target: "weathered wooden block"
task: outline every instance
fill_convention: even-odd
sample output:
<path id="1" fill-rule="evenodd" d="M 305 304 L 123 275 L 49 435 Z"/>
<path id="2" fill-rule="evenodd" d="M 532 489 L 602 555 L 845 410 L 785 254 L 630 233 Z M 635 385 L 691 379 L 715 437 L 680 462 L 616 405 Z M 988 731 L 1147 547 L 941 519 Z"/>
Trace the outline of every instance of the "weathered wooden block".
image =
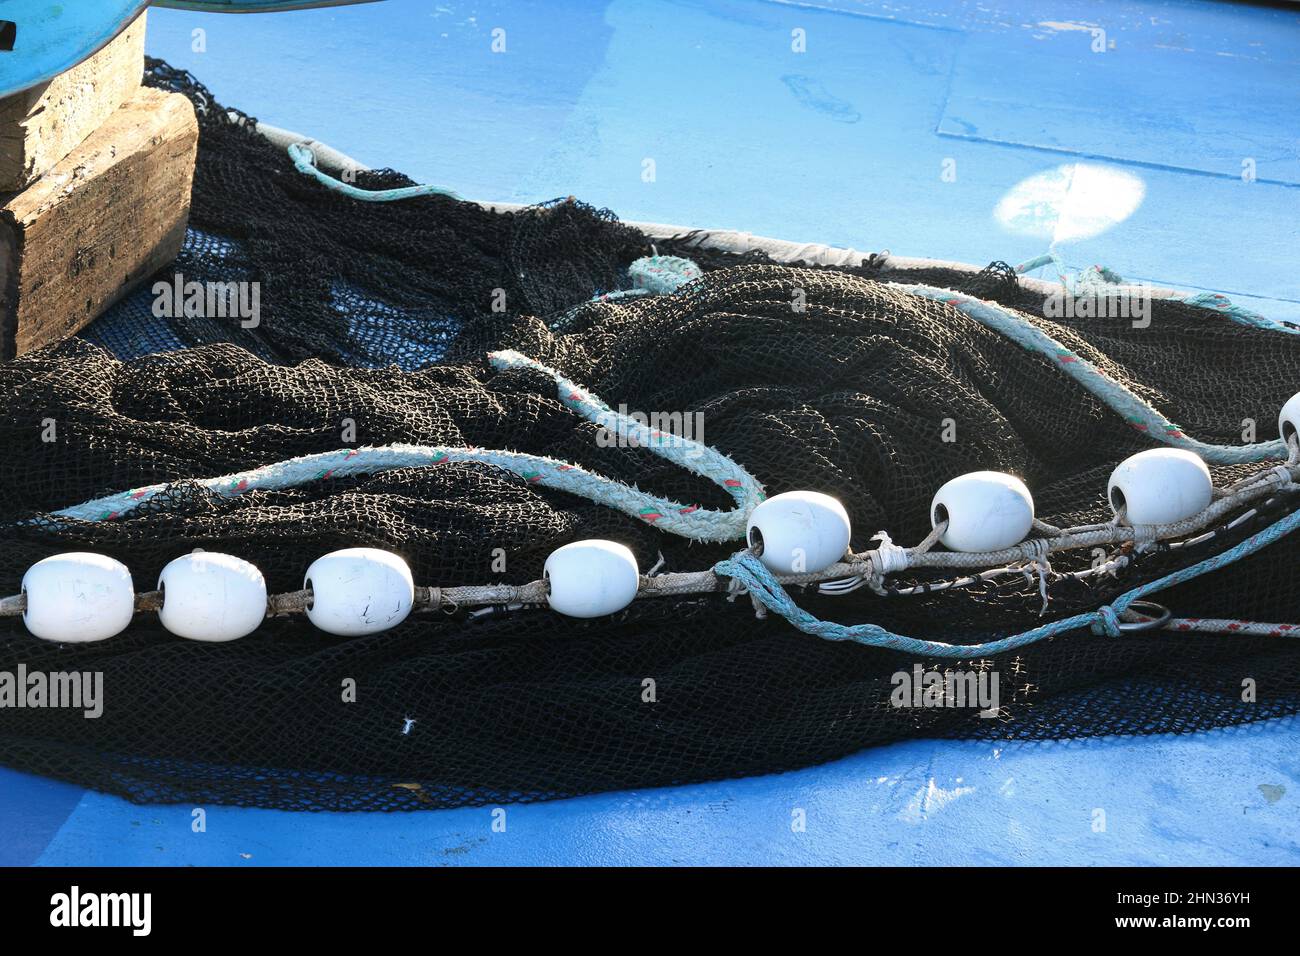
<path id="1" fill-rule="evenodd" d="M 143 87 L 79 146 L 27 189 L 0 201 L 0 356 L 6 359 L 71 335 L 176 256 L 183 241 L 189 211 L 198 129 L 192 105 L 183 95 Z"/>
<path id="2" fill-rule="evenodd" d="M 140 88 L 143 71 L 146 17 L 143 13 L 103 48 L 76 66 L 35 87 L 0 100 L 0 192 L 20 191 L 65 157 Z"/>

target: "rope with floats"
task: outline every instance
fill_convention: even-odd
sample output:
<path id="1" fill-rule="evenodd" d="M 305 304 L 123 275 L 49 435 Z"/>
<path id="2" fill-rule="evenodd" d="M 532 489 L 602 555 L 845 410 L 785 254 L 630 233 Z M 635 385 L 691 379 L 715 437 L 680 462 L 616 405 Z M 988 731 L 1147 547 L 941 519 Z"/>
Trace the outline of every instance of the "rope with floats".
<path id="1" fill-rule="evenodd" d="M 883 531 L 877 547 L 856 555 L 848 549 L 849 520 L 840 503 L 816 493 L 794 492 L 766 499 L 759 483 L 726 455 L 690 440 L 662 433 L 622 414 L 554 370 L 514 351 L 488 356 L 497 370 L 532 369 L 550 376 L 564 405 L 608 430 L 728 489 L 738 504 L 732 512 L 713 512 L 665 501 L 571 465 L 511 452 L 395 446 L 307 456 L 233 475 L 198 481 L 215 492 L 234 496 L 250 490 L 289 487 L 333 475 L 368 474 L 391 468 L 469 460 L 498 465 L 544 485 L 570 491 L 696 540 L 727 541 L 746 535 L 751 546 L 705 571 L 641 575 L 629 550 L 613 542 L 577 542 L 552 553 L 545 578 L 522 586 L 415 587 L 401 557 L 372 549 L 346 549 L 316 561 L 298 592 L 267 596 L 264 584 L 241 618 L 254 624 L 265 617 L 301 611 L 330 633 L 367 633 L 393 626 L 415 609 L 518 608 L 544 605 L 579 618 L 614 613 L 641 597 L 747 593 L 760 615 L 774 611 L 800 630 L 827 639 L 946 657 L 999 653 L 1085 627 L 1110 635 L 1168 625 L 1169 613 L 1140 616 L 1142 610 L 1164 611 L 1144 600 L 1149 594 L 1236 561 L 1291 532 L 1300 521 L 1298 510 L 1219 555 L 1126 593 L 1110 605 L 980 645 L 953 645 L 895 634 L 872 624 L 847 626 L 819 620 L 795 605 L 785 586 L 819 584 L 824 594 L 844 594 L 863 584 L 888 597 L 931 592 L 930 586 L 890 591 L 884 578 L 911 568 L 993 568 L 943 586 L 954 587 L 1006 573 L 1038 573 L 1046 610 L 1050 554 L 1114 544 L 1140 552 L 1164 541 L 1181 548 L 1230 530 L 1300 487 L 1300 394 L 1285 405 L 1280 420 L 1288 460 L 1216 489 L 1202 463 L 1187 451 L 1168 452 L 1196 462 L 1196 469 L 1176 474 L 1177 482 L 1204 482 L 1204 507 L 1157 522 L 1142 519 L 1112 497 L 1115 520 L 1063 529 L 1034 518 L 1027 490 L 1001 489 L 1028 502 L 1026 529 L 1039 532 L 996 547 L 942 550 L 957 515 L 933 519 L 933 531 L 915 548 L 897 547 Z M 118 627 L 101 629 L 107 637 L 128 625 L 135 612 L 157 610 L 166 625 L 169 591 L 132 593 L 129 570 L 100 555 L 63 555 L 37 562 L 24 578 L 24 594 L 0 599 L 0 615 L 23 615 L 37 636 L 70 640 L 65 611 L 52 600 L 39 600 L 48 627 L 31 619 L 32 591 L 40 588 L 39 568 L 59 586 L 68 574 L 98 575 L 103 591 L 115 594 Z M 319 606 L 327 571 L 339 587 L 368 576 L 388 591 L 393 614 L 336 625 Z M 836 544 L 814 568 L 784 567 L 785 558 L 764 550 L 766 535 L 781 541 L 793 498 L 802 530 L 821 523 Z M 64 519 L 115 520 L 174 486 L 162 483 L 54 512 Z M 176 574 L 233 575 L 241 587 L 262 575 L 237 557 L 199 553 L 172 561 L 187 566 Z M 1129 560 L 1121 553 L 1093 572 L 1117 573 Z M 356 597 L 368 610 L 376 601 L 368 591 Z M 949 482 L 956 486 L 967 479 L 996 473 L 975 473 Z M 593 602 L 581 592 L 594 588 L 602 596 Z M 1116 473 L 1150 453 L 1144 451 L 1120 466 Z M 1270 625 L 1268 633 L 1291 633 L 1284 625 Z M 556 581 L 570 596 L 557 599 Z"/>
<path id="2" fill-rule="evenodd" d="M 1144 517 L 1120 501 L 1113 522 L 1060 529 L 1034 518 L 1027 490 L 1023 494 L 1033 538 L 1020 533 L 995 546 L 956 546 L 951 519 L 934 517 L 932 533 L 914 548 L 897 547 L 882 531 L 878 547 L 856 555 L 848 550 L 848 518 L 837 501 L 828 509 L 800 491 L 767 499 L 760 483 L 720 451 L 635 421 L 552 369 L 514 351 L 491 353 L 487 359 L 496 370 L 529 369 L 550 376 L 562 404 L 631 445 L 640 446 L 726 489 L 736 503 L 731 511 L 715 511 L 654 496 L 565 462 L 511 451 L 395 444 L 309 455 L 229 475 L 188 481 L 223 496 L 298 486 L 327 478 L 454 462 L 478 462 L 502 468 L 531 483 L 573 493 L 692 540 L 719 542 L 748 538 L 749 547 L 705 571 L 641 575 L 629 550 L 612 542 L 577 542 L 551 554 L 544 579 L 521 586 L 415 587 L 401 558 L 371 549 L 347 549 L 316 561 L 299 591 L 267 596 L 263 584 L 257 616 L 302 612 L 332 634 L 366 633 L 396 624 L 414 609 L 519 608 L 546 604 L 572 616 L 596 616 L 621 610 L 637 598 L 726 592 L 748 594 L 760 616 L 774 611 L 800 630 L 822 637 L 945 657 L 997 653 L 1085 627 L 1107 634 L 1169 626 L 1169 613 L 1142 614 L 1155 608 L 1145 596 L 1248 555 L 1294 529 L 1298 514 L 1289 515 L 1221 554 L 1127 593 L 1108 606 L 980 645 L 951 645 L 898 635 L 872 624 L 848 626 L 821 621 L 796 606 L 784 587 L 817 584 L 825 595 L 844 594 L 863 586 L 893 598 L 964 586 L 1014 573 L 1037 574 L 1046 611 L 1051 553 L 1110 544 L 1140 552 L 1159 543 L 1172 548 L 1198 543 L 1257 515 L 1254 507 L 1214 531 L 1205 530 L 1255 502 L 1265 507 L 1297 490 L 1299 447 L 1286 438 L 1243 446 L 1215 444 L 1194 439 L 1126 387 L 1009 308 L 958 292 L 919 284 L 885 282 L 894 289 L 945 303 L 1024 348 L 1044 355 L 1138 430 L 1195 458 L 1203 475 L 1182 475 L 1176 482 L 1204 482 L 1205 504 L 1167 518 Z M 319 605 L 328 602 L 320 588 L 327 572 L 346 566 L 350 573 L 380 570 L 396 610 L 376 626 L 369 620 L 332 629 Z M 785 566 L 755 533 L 758 513 L 768 506 L 768 531 L 789 517 L 791 507 L 808 509 L 831 530 L 837 551 L 811 568 Z M 116 520 L 173 489 L 177 483 L 160 483 L 54 511 L 55 520 Z M 690 260 L 655 255 L 632 264 L 638 294 L 673 294 L 701 275 Z M 308 145 L 289 145 L 295 165 L 330 188 L 365 201 L 390 201 L 450 191 L 431 186 L 366 192 L 320 172 Z M 1202 460 L 1224 464 L 1278 459 L 1287 461 L 1221 489 L 1213 488 Z M 983 569 L 953 580 L 902 588 L 889 586 L 885 578 L 911 568 Z M 116 596 L 118 614 L 157 610 L 167 626 L 168 596 L 173 590 Z M 621 598 L 557 597 L 557 583 L 577 593 L 606 573 L 619 577 Z M 260 571 L 234 557 L 240 568 L 195 558 L 187 573 L 240 574 L 243 581 L 261 580 Z M 24 614 L 33 633 L 31 592 L 0 600 L 0 615 Z M 1073 578 L 1120 573 L 1130 556 L 1118 553 L 1089 572 L 1071 572 Z M 106 589 L 120 593 L 125 567 L 97 569 L 117 581 Z M 1286 422 L 1300 421 L 1300 394 L 1282 410 Z M 57 560 L 102 556 L 56 556 L 50 575 L 68 572 Z M 1290 633 L 1285 625 L 1267 625 L 1272 633 Z M 56 613 L 52 633 L 61 631 Z"/>
<path id="3" fill-rule="evenodd" d="M 1299 509 L 1221 553 L 1124 593 L 1111 604 L 1002 638 L 970 645 L 953 644 L 909 637 L 872 624 L 845 625 L 821 620 L 797 606 L 785 587 L 837 580 L 849 574 L 871 574 L 880 568 L 880 549 L 848 555 L 847 559 L 814 573 L 779 575 L 772 572 L 751 547 L 705 571 L 635 575 L 635 592 L 629 600 L 662 597 L 702 596 L 713 593 L 747 594 L 758 608 L 778 614 L 799 630 L 826 640 L 846 641 L 934 658 L 971 658 L 1007 652 L 1068 632 L 1090 628 L 1094 633 L 1116 637 L 1128 632 L 1163 628 L 1178 632 L 1218 632 L 1273 636 L 1300 636 L 1300 626 L 1232 621 L 1172 619 L 1168 611 L 1146 599 L 1158 592 L 1223 567 L 1264 548 L 1300 527 Z M 414 587 L 402 619 L 413 610 L 522 609 L 550 604 L 552 582 L 545 578 L 520 586 Z M 1236 492 L 1219 498 L 1213 507 L 1218 514 L 1263 498 L 1274 501 L 1280 493 L 1299 492 L 1300 465 L 1291 465 L 1285 483 L 1276 467 Z M 265 596 L 256 619 L 295 613 L 313 614 L 316 593 L 309 586 L 295 592 Z M 129 614 L 166 610 L 167 590 L 130 595 Z M 0 599 L 0 617 L 26 615 L 31 588 L 25 585 L 25 593 Z M 911 556 L 916 566 L 924 563 L 925 551 Z M 312 581 L 314 564 L 306 579 Z"/>

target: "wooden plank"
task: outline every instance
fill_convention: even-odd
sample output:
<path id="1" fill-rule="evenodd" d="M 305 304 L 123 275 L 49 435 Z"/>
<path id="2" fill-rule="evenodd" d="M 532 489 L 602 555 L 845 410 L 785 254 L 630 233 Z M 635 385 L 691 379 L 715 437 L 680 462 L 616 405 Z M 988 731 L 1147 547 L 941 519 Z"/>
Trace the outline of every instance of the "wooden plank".
<path id="1" fill-rule="evenodd" d="M 0 205 L 0 359 L 70 336 L 177 255 L 183 240 L 188 217 L 198 130 L 192 106 L 183 95 L 142 87 L 129 102 L 114 112 L 98 130 L 44 176 Z"/>
<path id="2" fill-rule="evenodd" d="M 49 81 L 0 100 L 0 193 L 21 190 L 65 157 L 140 88 L 143 71 L 146 15 L 142 14 L 102 50 Z"/>

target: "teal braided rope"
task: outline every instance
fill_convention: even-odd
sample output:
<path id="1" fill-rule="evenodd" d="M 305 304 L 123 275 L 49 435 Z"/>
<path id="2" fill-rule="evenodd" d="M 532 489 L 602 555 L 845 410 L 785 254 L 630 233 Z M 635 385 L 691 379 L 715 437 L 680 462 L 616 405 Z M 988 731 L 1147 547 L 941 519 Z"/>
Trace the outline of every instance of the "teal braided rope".
<path id="1" fill-rule="evenodd" d="M 520 476 L 528 482 L 578 495 L 680 536 L 705 542 L 723 542 L 744 538 L 748 515 L 764 498 L 762 486 L 742 468 L 721 453 L 691 440 L 668 435 L 610 409 L 604 402 L 552 370 L 515 352 L 494 353 L 489 359 L 496 368 L 531 367 L 550 375 L 556 382 L 562 403 L 626 441 L 634 443 L 722 486 L 736 500 L 737 510 L 722 512 L 686 505 L 647 493 L 566 462 L 543 456 L 508 451 L 403 444 L 335 450 L 296 458 L 227 475 L 185 481 L 229 498 L 251 491 L 296 487 L 333 477 L 368 475 L 401 468 L 434 466 L 451 462 L 477 462 L 493 465 Z M 176 486 L 165 482 L 102 497 L 54 512 L 52 516 L 87 521 L 114 521 Z"/>
<path id="2" fill-rule="evenodd" d="M 1063 619 L 1004 638 L 973 645 L 956 645 L 900 635 L 874 624 L 845 625 L 821 620 L 797 606 L 768 568 L 752 553 L 741 552 L 714 565 L 714 573 L 734 580 L 745 586 L 749 594 L 769 610 L 783 617 L 800 631 L 831 641 L 847 641 L 924 657 L 971 659 L 1004 653 L 1068 632 L 1090 627 L 1096 633 L 1119 638 L 1119 619 L 1133 603 L 1162 590 L 1224 567 L 1273 543 L 1300 526 L 1299 509 L 1224 552 L 1126 592 L 1109 605 Z"/>
<path id="3" fill-rule="evenodd" d="M 617 302 L 622 300 L 639 298 L 655 294 L 648 289 L 640 288 L 633 288 L 596 293 L 592 298 L 569 308 L 557 318 L 548 321 L 548 327 L 553 331 L 562 333 L 567 331 L 571 325 L 584 310 L 593 303 L 604 302 Z"/>
<path id="4" fill-rule="evenodd" d="M 654 255 L 635 260 L 628 266 L 628 274 L 634 289 L 642 289 L 655 294 L 673 294 L 684 285 L 700 277 L 703 273 L 701 269 L 693 260 L 675 256 L 664 256 Z"/>
<path id="5" fill-rule="evenodd" d="M 986 327 L 1031 351 L 1038 351 L 1118 414 L 1134 429 L 1167 444 L 1193 451 L 1209 463 L 1220 464 L 1250 463 L 1287 457 L 1289 452 L 1281 439 L 1246 445 L 1220 445 L 1201 441 L 1190 436 L 1129 389 L 1010 309 L 957 291 L 926 285 L 888 282 L 891 287 L 953 306 Z M 1061 260 L 1052 252 L 1015 266 L 1018 273 L 1051 263 L 1061 266 Z M 1293 332 L 1300 331 L 1250 313 L 1259 322 L 1247 322 L 1255 327 Z M 1228 302 L 1223 296 L 1212 296 L 1205 301 L 1183 300 L 1209 309 L 1209 303 Z M 1246 313 L 1228 303 L 1224 310 Z M 673 269 L 689 275 L 689 271 L 675 263 Z"/>
<path id="6" fill-rule="evenodd" d="M 1225 316 L 1241 325 L 1264 330 L 1300 335 L 1300 327 L 1294 323 L 1272 319 L 1232 302 L 1227 296 L 1216 292 L 1202 292 L 1187 296 L 1161 296 L 1162 301 L 1181 302 Z M 1014 271 L 1021 275 L 1047 265 L 1053 266 L 1063 287 L 1067 287 L 1066 268 L 1060 256 L 1052 250 L 1015 266 Z M 1096 269 L 1103 276 L 1114 276 L 1112 271 L 1099 265 Z"/>
<path id="7" fill-rule="evenodd" d="M 1290 334 L 1300 334 L 1300 329 L 1295 324 L 1272 319 L 1233 303 L 1225 296 L 1220 293 L 1202 292 L 1188 297 L 1176 297 L 1176 300 L 1224 315 L 1233 321 L 1246 326 L 1272 331 L 1278 331 Z"/>
<path id="8" fill-rule="evenodd" d="M 1131 427 L 1164 443 L 1194 451 L 1209 463 L 1234 464 L 1286 458 L 1289 451 L 1280 439 L 1242 446 L 1210 444 L 1188 436 L 1180 427 L 1166 419 L 1133 392 L 1011 310 L 960 292 L 926 285 L 887 283 L 892 287 L 953 306 L 984 326 L 1010 339 L 1028 350 L 1042 353 L 1055 365 L 1124 418 Z"/>
<path id="9" fill-rule="evenodd" d="M 1049 252 L 1035 257 L 1031 259 L 1021 263 L 1014 267 L 1014 271 L 1018 274 L 1024 274 L 1050 264 L 1057 264 L 1059 274 L 1061 261 L 1057 255 Z"/>
<path id="10" fill-rule="evenodd" d="M 672 434 L 613 410 L 603 401 L 555 370 L 513 350 L 504 350 L 488 354 L 488 361 L 499 370 L 526 368 L 540 371 L 556 383 L 558 398 L 562 404 L 613 434 L 621 444 L 648 449 L 684 469 L 706 478 L 725 489 L 736 501 L 737 509 L 729 512 L 702 511 L 694 506 L 685 506 L 636 492 L 649 503 L 639 509 L 638 516 L 668 530 L 684 519 L 694 524 L 696 515 L 705 514 L 722 536 L 697 539 L 717 541 L 745 538 L 748 515 L 766 498 L 763 486 L 741 466 L 717 450 L 683 435 Z"/>
<path id="11" fill-rule="evenodd" d="M 330 176 L 315 166 L 315 154 L 305 144 L 289 144 L 288 153 L 300 173 L 310 176 L 329 189 L 358 200 L 369 202 L 389 202 L 430 195 L 443 195 L 456 199 L 462 198 L 451 189 L 430 185 L 420 185 L 383 190 L 364 190 Z M 692 259 L 654 256 L 633 264 L 632 275 L 636 288 L 663 294 L 670 293 L 702 273 Z M 1179 301 L 1216 312 L 1245 326 L 1300 335 L 1300 326 L 1274 320 L 1232 302 L 1221 294 L 1205 292 L 1190 296 L 1169 297 L 1169 301 Z M 1021 263 L 1014 269 L 1020 275 L 1049 264 L 1054 265 L 1061 280 L 1065 285 L 1065 265 L 1058 254 L 1050 252 Z"/>
<path id="12" fill-rule="evenodd" d="M 441 195 L 460 200 L 460 195 L 449 189 L 430 185 L 420 185 L 382 190 L 364 190 L 329 175 L 315 166 L 315 155 L 310 148 L 302 144 L 289 144 L 288 154 L 299 172 L 315 179 L 325 187 L 354 199 L 367 202 L 388 202 L 431 195 Z"/>

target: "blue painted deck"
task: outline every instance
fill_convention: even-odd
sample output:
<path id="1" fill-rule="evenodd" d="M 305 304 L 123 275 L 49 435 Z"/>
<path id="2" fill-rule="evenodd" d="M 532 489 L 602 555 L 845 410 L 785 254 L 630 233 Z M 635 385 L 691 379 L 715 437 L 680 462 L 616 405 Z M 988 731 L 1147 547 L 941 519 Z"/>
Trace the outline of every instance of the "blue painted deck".
<path id="1" fill-rule="evenodd" d="M 910 742 L 871 750 L 826 766 L 766 777 L 505 807 L 505 832 L 493 831 L 493 807 L 404 814 L 296 814 L 280 811 L 206 807 L 206 833 L 192 833 L 192 807 L 147 807 L 28 777 L 19 779 L 19 799 L 0 802 L 0 831 L 22 834 L 16 849 L 0 849 L 0 864 L 34 862 L 45 865 L 491 865 L 936 864 L 959 865 L 1294 865 L 1300 857 L 1300 833 L 1295 806 L 1300 790 L 1299 720 L 1286 720 L 1186 737 L 1111 738 L 1053 743 Z M 55 829 L 46 805 L 62 809 L 71 803 L 68 819 Z M 801 833 L 791 826 L 799 810 L 807 824 Z M 20 776 L 3 772 L 1 786 Z"/>
<path id="2" fill-rule="evenodd" d="M 225 103 L 323 140 L 373 166 L 389 165 L 472 197 L 532 202 L 570 193 L 634 219 L 743 229 L 764 235 L 976 262 L 1028 259 L 1054 242 L 1071 267 L 1103 262 L 1131 279 L 1223 292 L 1273 317 L 1300 318 L 1295 252 L 1300 248 L 1300 84 L 1300 11 L 1175 0 L 1157 3 L 1008 0 L 995 11 L 955 0 L 610 0 L 392 1 L 268 17 L 230 17 L 158 9 L 151 14 L 149 50 L 193 71 Z M 1000 745 L 919 741 L 872 750 L 823 767 L 772 777 L 508 808 L 506 833 L 494 833 L 488 808 L 407 815 L 306 815 L 207 807 L 207 832 L 191 832 L 191 807 L 140 807 L 52 782 L 0 771 L 0 863 L 200 863 L 242 865 L 301 863 L 883 863 L 1294 864 L 1300 861 L 1300 722 L 1287 720 L 1195 736 Z M 792 52 L 792 30 L 804 30 L 807 52 Z M 791 831 L 794 810 L 806 811 L 807 832 Z M 505 53 L 492 53 L 493 29 L 504 29 Z M 644 159 L 654 159 L 655 181 L 643 181 Z"/>

